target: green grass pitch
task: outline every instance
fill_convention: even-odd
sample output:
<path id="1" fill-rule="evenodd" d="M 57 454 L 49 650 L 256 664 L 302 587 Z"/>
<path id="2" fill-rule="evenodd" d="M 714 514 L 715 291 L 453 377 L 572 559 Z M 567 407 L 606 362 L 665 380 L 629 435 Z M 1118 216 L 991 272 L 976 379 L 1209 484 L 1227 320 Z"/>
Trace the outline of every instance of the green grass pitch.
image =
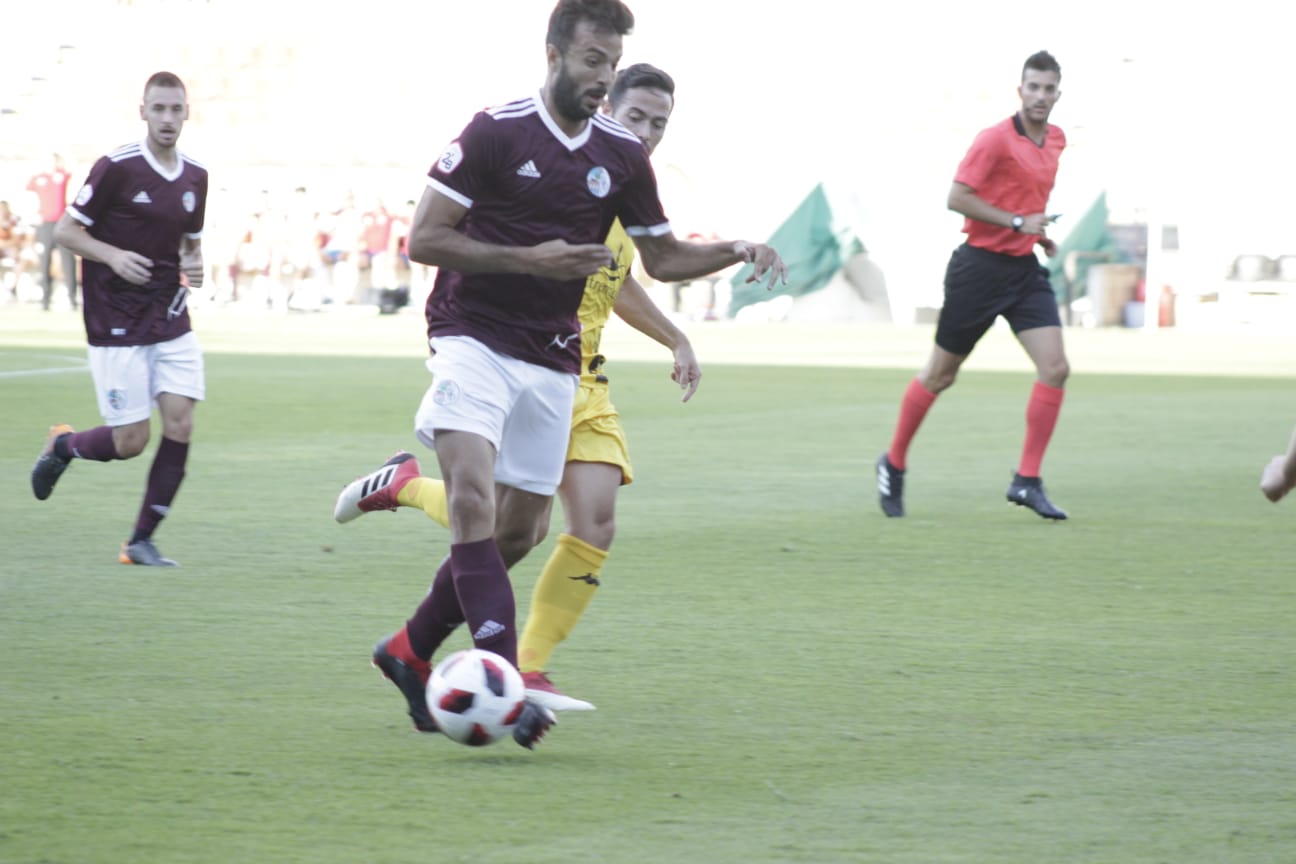
<path id="1" fill-rule="evenodd" d="M 551 668 L 563 688 L 598 705 L 597 713 L 566 716 L 533 754 L 507 742 L 479 751 L 411 731 L 399 695 L 368 663 L 369 648 L 412 612 L 447 547 L 447 534 L 416 512 L 377 513 L 341 527 L 330 518 L 338 489 L 400 448 L 415 449 L 430 474 L 436 465 L 408 431 L 426 380 L 412 319 L 384 325 L 413 338 L 384 356 L 332 354 L 348 337 L 300 341 L 301 353 L 257 354 L 213 337 L 187 480 L 157 541 L 184 566 L 171 572 L 119 566 L 115 556 L 133 521 L 153 447 L 131 463 L 74 463 L 49 502 L 33 500 L 26 475 L 49 423 L 97 424 L 88 372 L 25 373 L 80 362 L 75 336 L 11 330 L 0 334 L 0 525 L 0 863 L 295 862 L 884 862 L 898 864 L 1089 862 L 1289 862 L 1296 853 L 1296 588 L 1293 579 L 1293 503 L 1265 503 L 1256 487 L 1260 468 L 1296 423 L 1290 376 L 1119 375 L 1077 367 L 1044 471 L 1051 497 L 1074 518 L 1051 525 L 1002 498 L 1018 456 L 1029 371 L 972 368 L 936 405 L 911 452 L 907 519 L 886 521 L 877 510 L 872 474 L 912 367 L 837 368 L 709 362 L 699 396 L 681 407 L 664 364 L 613 360 L 614 398 L 627 424 L 639 480 L 620 495 L 619 531 L 598 598 Z M 514 570 L 520 617 L 553 537 Z M 878 336 L 919 357 L 931 335 Z"/>

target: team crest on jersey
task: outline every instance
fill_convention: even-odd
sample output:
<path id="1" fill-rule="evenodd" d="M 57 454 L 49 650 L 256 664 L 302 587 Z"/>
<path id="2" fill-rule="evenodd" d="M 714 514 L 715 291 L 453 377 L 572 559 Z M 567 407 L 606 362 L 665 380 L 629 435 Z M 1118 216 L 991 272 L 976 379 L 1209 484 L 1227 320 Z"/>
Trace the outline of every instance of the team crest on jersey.
<path id="1" fill-rule="evenodd" d="M 448 380 L 437 381 L 434 387 L 433 398 L 434 402 L 438 405 L 445 406 L 451 405 L 457 402 L 461 393 L 459 385 L 456 382 Z"/>
<path id="2" fill-rule="evenodd" d="M 603 198 L 607 196 L 611 189 L 611 180 L 608 172 L 603 166 L 597 166 L 589 170 L 586 178 L 589 191 L 596 197 Z"/>
<path id="3" fill-rule="evenodd" d="M 450 143 L 437 161 L 438 167 L 445 173 L 452 173 L 461 162 L 463 158 L 463 151 L 457 140 Z"/>
<path id="4" fill-rule="evenodd" d="M 114 388 L 107 391 L 107 400 L 110 407 L 114 410 L 120 410 L 126 405 L 127 397 L 126 392 L 121 389 Z"/>
<path id="5" fill-rule="evenodd" d="M 193 213 L 196 206 L 196 197 L 193 191 L 189 190 L 184 192 L 182 196 L 182 204 L 186 212 Z"/>
<path id="6" fill-rule="evenodd" d="M 93 194 L 93 190 L 91 185 L 87 183 L 80 188 L 74 202 L 79 206 L 82 206 L 89 202 Z"/>

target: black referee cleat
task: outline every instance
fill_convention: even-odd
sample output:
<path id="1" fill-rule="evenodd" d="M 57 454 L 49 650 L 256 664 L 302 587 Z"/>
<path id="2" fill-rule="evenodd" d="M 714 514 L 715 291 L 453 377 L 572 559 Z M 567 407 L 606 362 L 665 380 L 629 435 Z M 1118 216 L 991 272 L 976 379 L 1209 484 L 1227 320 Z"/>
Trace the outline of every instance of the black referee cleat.
<path id="1" fill-rule="evenodd" d="M 1043 518 L 1055 520 L 1064 520 L 1068 518 L 1067 513 L 1053 505 L 1046 496 L 1041 477 L 1025 477 L 1016 473 L 1006 493 L 1007 500 L 1017 505 L 1028 507 Z"/>
<path id="2" fill-rule="evenodd" d="M 877 473 L 877 484 L 880 506 L 887 517 L 904 517 L 903 492 L 905 470 L 893 467 L 885 453 L 878 457 L 876 465 Z"/>

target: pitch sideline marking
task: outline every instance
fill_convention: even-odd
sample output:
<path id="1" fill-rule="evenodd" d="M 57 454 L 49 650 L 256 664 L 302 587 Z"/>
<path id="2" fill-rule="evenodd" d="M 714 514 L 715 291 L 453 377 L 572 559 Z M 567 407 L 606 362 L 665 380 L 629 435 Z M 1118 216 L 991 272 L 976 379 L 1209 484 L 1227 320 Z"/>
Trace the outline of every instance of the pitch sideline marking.
<path id="1" fill-rule="evenodd" d="M 83 357 L 67 355 L 43 354 L 34 355 L 0 351 L 0 358 L 12 356 L 19 356 L 58 361 L 76 364 L 65 366 L 49 366 L 30 369 L 24 369 L 5 371 L 0 371 L 0 378 L 11 378 L 44 375 L 63 374 L 73 372 L 84 372 L 89 370 L 88 361 Z"/>

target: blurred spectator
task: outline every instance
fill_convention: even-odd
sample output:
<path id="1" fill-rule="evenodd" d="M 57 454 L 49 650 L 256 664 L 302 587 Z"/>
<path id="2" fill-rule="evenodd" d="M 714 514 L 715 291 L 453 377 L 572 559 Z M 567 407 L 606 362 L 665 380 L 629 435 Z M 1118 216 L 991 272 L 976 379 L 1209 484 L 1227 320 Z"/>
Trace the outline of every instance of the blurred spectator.
<path id="1" fill-rule="evenodd" d="M 40 258 L 40 270 L 43 294 L 42 308 L 49 310 L 52 294 L 53 251 L 57 245 L 54 239 L 54 228 L 66 208 L 66 197 L 70 174 L 65 170 L 62 157 L 56 153 L 53 157 L 53 167 L 51 171 L 40 173 L 30 179 L 26 188 L 38 196 L 41 220 L 36 232 L 36 240 Z M 61 267 L 60 276 L 67 288 L 70 304 L 73 309 L 77 309 L 77 275 L 75 255 L 68 249 L 59 246 Z"/>
<path id="2" fill-rule="evenodd" d="M 273 216 L 267 191 L 263 190 L 258 204 L 249 216 L 235 254 L 234 300 L 254 298 L 263 301 L 267 307 L 274 305 L 270 286 L 273 267 L 275 239 L 273 225 Z"/>
<path id="3" fill-rule="evenodd" d="M 360 216 L 360 239 L 359 276 L 352 302 L 363 303 L 371 293 L 371 289 L 380 291 L 394 287 L 393 265 L 389 252 L 392 219 L 381 198 L 375 198 L 372 207 Z"/>
<path id="4" fill-rule="evenodd" d="M 323 239 L 317 211 L 308 198 L 306 186 L 297 186 L 293 193 L 284 215 L 281 276 L 285 284 L 288 308 L 316 309 L 321 303 L 318 281 L 323 269 Z"/>
<path id="5" fill-rule="evenodd" d="M 357 285 L 357 260 L 359 256 L 360 226 L 360 215 L 355 207 L 353 194 L 347 191 L 341 206 L 324 217 L 322 227 L 325 239 L 323 246 L 323 262 L 327 279 L 324 302 L 329 303 L 341 298 L 348 303 L 353 296 Z"/>
<path id="6" fill-rule="evenodd" d="M 7 200 L 0 200 L 0 255 L 7 257 L 12 257 L 11 248 L 15 247 L 18 237 L 18 230 L 19 221 L 17 216 L 13 212 Z"/>
<path id="7" fill-rule="evenodd" d="M 20 220 L 13 212 L 7 200 L 0 200 L 0 279 L 3 283 L 6 293 L 6 302 L 16 302 L 18 278 L 21 273 L 22 256 L 24 241 L 24 232 Z"/>

